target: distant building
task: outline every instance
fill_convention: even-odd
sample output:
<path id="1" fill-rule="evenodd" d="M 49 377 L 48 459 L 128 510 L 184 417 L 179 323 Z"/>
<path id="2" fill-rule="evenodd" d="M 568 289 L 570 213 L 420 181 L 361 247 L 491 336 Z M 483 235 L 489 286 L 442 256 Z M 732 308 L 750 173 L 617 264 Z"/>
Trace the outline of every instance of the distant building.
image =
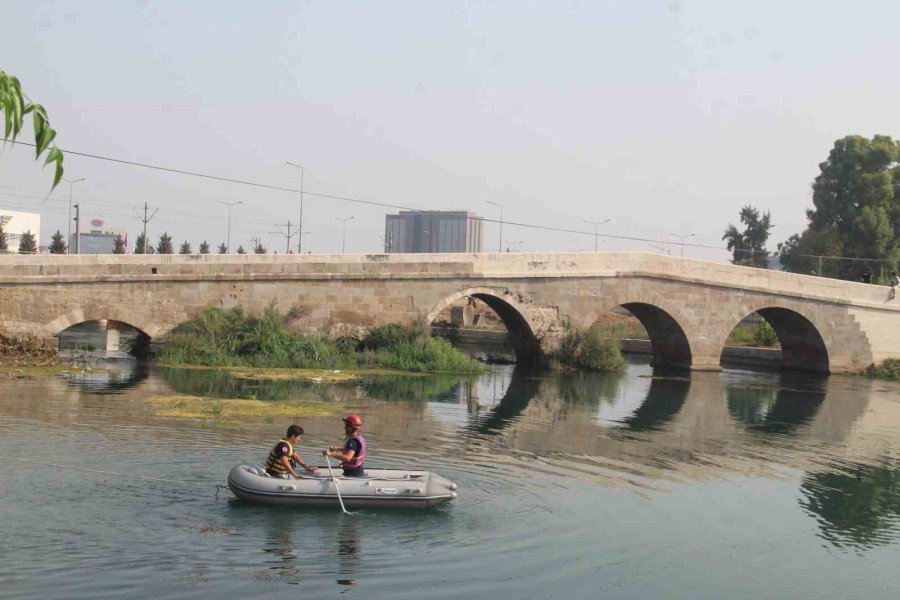
<path id="1" fill-rule="evenodd" d="M 69 253 L 74 255 L 77 247 L 80 254 L 109 254 L 113 253 L 116 237 L 120 235 L 127 241 L 127 234 L 118 228 L 108 227 L 102 219 L 94 219 L 89 222 L 90 230 L 80 232 L 80 246 L 76 245 L 76 234 L 72 232 L 69 242 Z"/>
<path id="2" fill-rule="evenodd" d="M 19 212 L 0 209 L 0 222 L 6 235 L 8 251 L 12 253 L 18 253 L 18 249 L 22 233 L 30 232 L 34 235 L 36 246 L 40 247 L 40 215 L 36 213 Z"/>
<path id="3" fill-rule="evenodd" d="M 482 252 L 484 232 L 482 218 L 466 211 L 402 211 L 398 214 L 387 215 L 385 232 L 384 249 L 386 253 L 475 253 Z"/>

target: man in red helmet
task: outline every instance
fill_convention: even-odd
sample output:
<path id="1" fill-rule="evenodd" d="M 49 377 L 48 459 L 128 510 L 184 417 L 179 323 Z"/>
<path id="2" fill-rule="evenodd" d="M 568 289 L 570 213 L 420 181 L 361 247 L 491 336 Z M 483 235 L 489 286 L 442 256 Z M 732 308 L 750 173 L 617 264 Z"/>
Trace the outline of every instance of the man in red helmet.
<path id="1" fill-rule="evenodd" d="M 363 466 L 366 457 L 367 447 L 365 439 L 359 432 L 362 425 L 362 420 L 358 415 L 352 414 L 343 419 L 346 437 L 344 444 L 340 452 L 335 449 L 340 447 L 331 446 L 322 452 L 324 456 L 334 458 L 340 461 L 344 476 L 353 477 L 364 477 L 364 470 Z"/>

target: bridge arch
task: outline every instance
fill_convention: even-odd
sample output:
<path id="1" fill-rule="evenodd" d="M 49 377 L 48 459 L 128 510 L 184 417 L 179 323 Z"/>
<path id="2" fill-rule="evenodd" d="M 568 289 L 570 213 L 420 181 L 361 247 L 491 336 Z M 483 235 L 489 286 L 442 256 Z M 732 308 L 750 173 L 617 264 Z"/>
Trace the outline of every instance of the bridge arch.
<path id="1" fill-rule="evenodd" d="M 638 319 L 646 330 L 651 342 L 653 353 L 653 366 L 683 369 L 689 369 L 692 364 L 692 353 L 689 341 L 684 329 L 681 325 L 670 313 L 656 305 L 646 302 L 635 301 L 621 303 L 616 305 L 625 309 Z"/>
<path id="2" fill-rule="evenodd" d="M 830 362 L 828 348 L 819 330 L 811 320 L 796 310 L 777 306 L 764 306 L 748 313 L 731 327 L 722 342 L 722 352 L 724 352 L 727 337 L 738 324 L 754 312 L 762 317 L 774 330 L 781 344 L 782 369 L 826 373 L 830 372 Z"/>
<path id="3" fill-rule="evenodd" d="M 535 329 L 529 321 L 526 308 L 522 306 L 516 295 L 506 290 L 484 287 L 477 287 L 461 290 L 453 293 L 441 300 L 426 316 L 424 326 L 429 327 L 440 312 L 458 300 L 469 297 L 476 298 L 489 306 L 500 318 L 506 327 L 516 355 L 517 364 L 531 366 L 539 364 L 542 359 L 543 354 L 540 341 L 535 334 Z"/>

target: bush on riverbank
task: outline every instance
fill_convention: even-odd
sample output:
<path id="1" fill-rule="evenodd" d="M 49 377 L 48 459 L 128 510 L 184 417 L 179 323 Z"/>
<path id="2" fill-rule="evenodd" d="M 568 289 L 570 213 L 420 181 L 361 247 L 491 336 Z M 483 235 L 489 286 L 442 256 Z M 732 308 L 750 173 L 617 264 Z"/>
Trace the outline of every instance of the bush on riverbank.
<path id="1" fill-rule="evenodd" d="M 465 357 L 444 340 L 429 338 L 415 329 L 394 325 L 374 328 L 358 350 L 351 345 L 338 343 L 318 333 L 300 333 L 289 330 L 276 308 L 270 307 L 259 317 L 246 314 L 240 309 L 226 310 L 215 308 L 207 309 L 197 317 L 179 325 L 167 341 L 157 360 L 171 364 L 193 364 L 209 366 L 240 366 L 294 368 L 348 369 L 359 367 L 399 369 L 420 372 L 452 371 L 457 372 L 479 372 L 481 368 L 478 363 Z"/>
<path id="2" fill-rule="evenodd" d="M 559 349 L 554 357 L 561 366 L 578 369 L 600 371 L 614 371 L 621 370 L 625 365 L 625 361 L 621 353 L 618 339 L 608 336 L 598 327 L 592 327 L 586 330 L 572 330 L 566 333 L 561 341 Z"/>
<path id="3" fill-rule="evenodd" d="M 900 381 L 900 359 L 888 359 L 878 365 L 871 365 L 860 373 L 866 376 L 872 378 L 894 381 Z"/>

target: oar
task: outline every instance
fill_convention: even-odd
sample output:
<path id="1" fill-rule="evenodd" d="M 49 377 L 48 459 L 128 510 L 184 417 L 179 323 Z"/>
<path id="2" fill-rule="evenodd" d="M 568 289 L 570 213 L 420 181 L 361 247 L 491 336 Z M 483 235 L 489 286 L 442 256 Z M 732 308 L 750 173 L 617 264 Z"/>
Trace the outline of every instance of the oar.
<path id="1" fill-rule="evenodd" d="M 346 514 L 353 514 L 346 510 L 342 499 L 337 480 L 331 466 L 330 462 L 330 458 L 326 454 L 326 463 L 336 490 L 337 495 L 342 511 Z"/>

